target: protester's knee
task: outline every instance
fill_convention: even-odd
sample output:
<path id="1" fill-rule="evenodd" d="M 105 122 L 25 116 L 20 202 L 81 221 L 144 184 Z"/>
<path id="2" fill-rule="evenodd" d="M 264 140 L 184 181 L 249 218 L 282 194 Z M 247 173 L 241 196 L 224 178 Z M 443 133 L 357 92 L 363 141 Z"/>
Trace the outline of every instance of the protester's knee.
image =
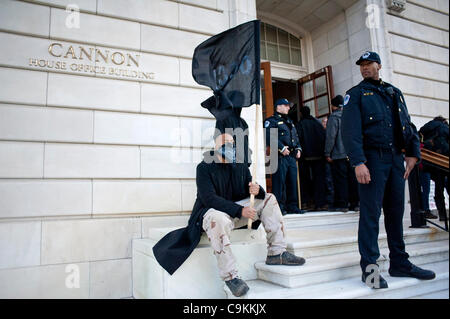
<path id="1" fill-rule="evenodd" d="M 204 218 L 203 228 L 206 230 L 220 230 L 221 232 L 224 230 L 230 230 L 234 227 L 232 227 L 233 222 L 228 216 L 226 213 L 218 211 L 213 211 L 209 213 L 208 214 L 207 218 Z"/>

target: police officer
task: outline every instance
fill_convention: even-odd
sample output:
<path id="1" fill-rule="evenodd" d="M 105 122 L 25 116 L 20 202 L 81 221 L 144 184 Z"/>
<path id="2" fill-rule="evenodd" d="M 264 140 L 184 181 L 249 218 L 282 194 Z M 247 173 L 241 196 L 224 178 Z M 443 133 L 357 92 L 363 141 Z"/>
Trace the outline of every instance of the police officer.
<path id="1" fill-rule="evenodd" d="M 270 129 L 274 128 L 278 130 L 278 169 L 272 176 L 272 192 L 276 197 L 283 215 L 288 213 L 297 214 L 305 213 L 298 206 L 297 181 L 297 166 L 296 161 L 301 157 L 301 149 L 296 129 L 294 124 L 288 116 L 290 105 L 288 99 L 278 99 L 275 103 L 275 113 L 272 117 L 267 118 L 264 125 L 266 129 L 266 145 L 270 145 Z"/>
<path id="2" fill-rule="evenodd" d="M 387 237 L 390 263 L 389 274 L 394 277 L 412 277 L 420 279 L 435 279 L 435 273 L 415 266 L 408 260 L 409 256 L 405 251 L 403 236 L 404 192 L 406 179 L 420 157 L 419 138 L 416 130 L 410 119 L 402 92 L 390 84 L 380 80 L 381 59 L 376 52 L 365 52 L 356 62 L 364 79 L 359 84 L 348 91 L 344 99 L 342 122 L 342 133 L 345 150 L 355 171 L 360 193 L 360 214 L 358 234 L 358 244 L 361 257 L 362 281 L 372 288 L 388 288 L 387 282 L 379 273 L 377 261 L 380 255 L 378 246 L 379 220 L 382 207 Z M 403 163 L 406 162 L 406 170 Z"/>

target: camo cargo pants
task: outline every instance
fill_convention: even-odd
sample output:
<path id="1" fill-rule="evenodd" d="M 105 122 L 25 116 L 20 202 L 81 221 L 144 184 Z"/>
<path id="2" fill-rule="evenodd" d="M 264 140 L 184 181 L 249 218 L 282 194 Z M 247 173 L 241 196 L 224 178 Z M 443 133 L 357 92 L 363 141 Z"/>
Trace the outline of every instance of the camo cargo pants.
<path id="1" fill-rule="evenodd" d="M 203 227 L 208 237 L 217 259 L 220 277 L 225 281 L 235 278 L 238 274 L 235 257 L 234 257 L 230 247 L 230 232 L 235 228 L 239 228 L 247 224 L 248 218 L 233 218 L 224 212 L 219 211 L 211 208 L 205 214 L 203 220 Z M 272 194 L 266 193 L 265 199 L 261 200 L 255 198 L 254 208 L 257 212 L 257 219 L 260 219 L 267 235 L 268 255 L 277 255 L 283 253 L 286 249 L 285 237 L 283 219 L 276 197 Z M 250 206 L 250 199 L 248 198 L 236 203 L 245 206 Z"/>

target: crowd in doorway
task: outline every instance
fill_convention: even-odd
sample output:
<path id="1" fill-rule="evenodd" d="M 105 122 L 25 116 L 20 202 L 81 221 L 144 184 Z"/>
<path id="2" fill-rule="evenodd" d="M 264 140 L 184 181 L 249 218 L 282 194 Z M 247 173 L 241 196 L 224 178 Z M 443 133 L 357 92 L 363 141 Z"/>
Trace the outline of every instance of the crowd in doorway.
<path id="1" fill-rule="evenodd" d="M 300 118 L 295 124 L 302 151 L 299 161 L 299 173 L 301 201 L 301 210 L 306 211 L 359 211 L 359 204 L 358 183 L 355 176 L 354 168 L 350 165 L 341 136 L 341 122 L 343 102 L 343 97 L 339 95 L 332 99 L 331 104 L 332 113 L 319 119 L 311 115 L 311 110 L 307 105 L 299 108 Z M 444 190 L 449 194 L 448 175 L 444 174 L 435 167 L 427 162 L 421 162 L 419 165 L 422 207 L 426 218 L 443 220 L 446 213 Z M 449 124 L 445 118 L 438 116 L 421 127 L 419 131 L 421 142 L 421 147 L 449 157 Z M 432 180 L 434 184 L 434 198 L 437 214 L 430 209 L 430 185 Z"/>
<path id="2" fill-rule="evenodd" d="M 351 167 L 342 141 L 341 130 L 341 121 L 343 102 L 343 97 L 339 95 L 332 99 L 332 114 L 319 120 L 312 116 L 310 108 L 306 106 L 300 108 L 300 119 L 296 124 L 297 131 L 302 149 L 302 156 L 299 161 L 299 169 L 302 205 L 302 209 L 309 211 L 359 211 L 359 200 L 357 183 L 354 171 Z"/>

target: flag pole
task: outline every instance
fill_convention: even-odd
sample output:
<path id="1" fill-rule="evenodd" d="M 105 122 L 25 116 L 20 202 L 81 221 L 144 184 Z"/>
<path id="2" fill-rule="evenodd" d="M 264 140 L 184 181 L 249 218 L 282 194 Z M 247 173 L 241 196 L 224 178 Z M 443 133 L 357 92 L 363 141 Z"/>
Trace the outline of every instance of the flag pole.
<path id="1" fill-rule="evenodd" d="M 255 111 L 256 109 L 255 123 L 254 152 L 253 151 L 254 157 L 253 155 L 254 159 L 252 162 L 252 184 L 256 182 L 257 169 L 258 165 L 258 152 L 259 130 L 259 126 L 260 120 L 259 118 L 260 114 L 259 110 L 260 106 L 259 104 L 256 104 Z M 250 208 L 254 208 L 255 195 L 250 194 Z M 248 229 L 252 229 L 252 220 L 250 217 L 248 220 Z"/>

